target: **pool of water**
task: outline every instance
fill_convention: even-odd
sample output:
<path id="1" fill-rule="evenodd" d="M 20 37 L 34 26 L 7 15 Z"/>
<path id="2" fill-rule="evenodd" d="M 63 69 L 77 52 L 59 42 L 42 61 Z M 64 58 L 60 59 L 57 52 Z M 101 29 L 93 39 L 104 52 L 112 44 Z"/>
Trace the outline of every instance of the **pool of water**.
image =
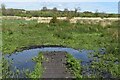
<path id="1" fill-rule="evenodd" d="M 88 53 L 94 52 L 91 50 L 80 50 L 80 51 L 70 48 L 56 47 L 46 47 L 42 48 L 38 48 L 34 49 L 24 50 L 21 52 L 16 52 L 10 55 L 8 53 L 5 57 L 8 61 L 12 61 L 12 67 L 15 67 L 20 70 L 25 69 L 33 70 L 35 65 L 35 62 L 32 61 L 32 58 L 38 55 L 39 52 L 52 51 L 63 51 L 73 55 L 76 59 L 78 59 L 82 60 L 82 65 L 84 65 L 90 61 L 91 60 L 88 56 Z"/>

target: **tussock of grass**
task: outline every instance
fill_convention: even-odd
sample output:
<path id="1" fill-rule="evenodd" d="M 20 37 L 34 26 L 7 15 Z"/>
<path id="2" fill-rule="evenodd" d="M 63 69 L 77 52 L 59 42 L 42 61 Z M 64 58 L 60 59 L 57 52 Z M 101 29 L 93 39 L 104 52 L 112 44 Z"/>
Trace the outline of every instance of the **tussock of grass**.
<path id="1" fill-rule="evenodd" d="M 74 58 L 72 55 L 68 54 L 67 55 L 67 64 L 66 64 L 69 70 L 74 74 L 76 78 L 82 78 L 81 71 L 81 61 Z"/>
<path id="2" fill-rule="evenodd" d="M 31 72 L 26 72 L 27 77 L 30 78 L 41 78 L 42 74 L 44 69 L 43 70 L 42 64 L 41 64 L 44 58 L 42 53 L 40 52 L 37 57 L 33 58 L 33 61 L 37 62 L 36 63 L 36 64 L 33 71 Z"/>

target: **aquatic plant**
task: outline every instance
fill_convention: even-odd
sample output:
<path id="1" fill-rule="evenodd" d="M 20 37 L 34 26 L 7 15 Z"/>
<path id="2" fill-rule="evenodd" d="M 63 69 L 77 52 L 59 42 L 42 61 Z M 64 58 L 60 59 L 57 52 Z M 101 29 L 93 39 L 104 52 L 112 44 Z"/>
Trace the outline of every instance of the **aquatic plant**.
<path id="1" fill-rule="evenodd" d="M 44 70 L 42 66 L 42 62 L 44 59 L 43 54 L 40 52 L 37 57 L 34 57 L 33 60 L 34 62 L 35 60 L 36 64 L 33 71 L 31 72 L 30 73 L 28 69 L 26 72 L 26 76 L 29 78 L 41 78 L 43 71 Z"/>
<path id="2" fill-rule="evenodd" d="M 76 78 L 82 78 L 81 71 L 81 61 L 74 58 L 71 54 L 67 54 L 67 63 L 66 64 L 69 70 L 74 74 Z"/>
<path id="3" fill-rule="evenodd" d="M 2 64 L 1 62 L 2 68 L 2 79 L 9 78 L 13 75 L 13 73 L 10 69 L 10 65 L 7 60 L 3 57 L 2 60 Z"/>

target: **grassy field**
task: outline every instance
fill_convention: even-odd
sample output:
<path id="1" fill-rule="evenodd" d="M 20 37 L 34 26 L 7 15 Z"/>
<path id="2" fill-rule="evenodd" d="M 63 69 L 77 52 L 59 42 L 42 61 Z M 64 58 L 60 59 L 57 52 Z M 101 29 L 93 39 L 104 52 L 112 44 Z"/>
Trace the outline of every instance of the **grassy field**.
<path id="1" fill-rule="evenodd" d="M 16 50 L 18 50 L 23 47 L 35 45 L 61 45 L 78 49 L 90 49 L 94 50 L 95 49 L 107 47 L 112 41 L 113 44 L 111 45 L 116 45 L 118 44 L 111 40 L 115 39 L 114 38 L 110 38 L 112 37 L 107 34 L 110 33 L 114 35 L 112 32 L 116 33 L 115 30 L 116 32 L 115 28 L 113 29 L 111 28 L 115 26 L 108 26 L 104 28 L 99 25 L 85 25 L 77 23 L 78 24 L 71 24 L 67 22 L 63 21 L 64 22 L 60 22 L 57 24 L 42 24 L 38 23 L 35 21 L 16 20 L 3 20 L 3 29 L 2 27 L 3 35 L 2 33 L 3 39 L 3 53 L 11 53 L 15 51 Z"/>
<path id="2" fill-rule="evenodd" d="M 102 72 L 102 70 L 104 71 L 105 70 L 111 73 L 114 77 L 118 77 L 120 73 L 119 72 L 118 67 L 120 67 L 118 64 L 114 64 L 116 60 L 117 61 L 119 62 L 118 45 L 118 24 L 119 23 L 115 22 L 111 25 L 103 27 L 98 24 L 95 25 L 81 24 L 79 22 L 75 24 L 72 24 L 67 21 L 59 21 L 55 23 L 48 24 L 38 23 L 34 20 L 35 21 L 16 20 L 3 20 L 2 29 L 3 44 L 2 49 L 3 54 L 11 54 L 12 52 L 22 50 L 19 48 L 27 47 L 35 45 L 62 45 L 68 47 L 74 48 L 79 50 L 80 49 L 84 49 L 97 50 L 100 48 L 105 48 L 107 54 L 103 55 L 97 54 L 95 53 L 100 59 L 101 62 L 94 63 L 93 61 L 92 66 L 92 68 L 100 69 Z M 104 61 L 109 61 L 108 64 L 103 64 L 106 62 Z M 94 76 L 92 77 L 98 77 L 98 75 Z M 99 57 L 100 55 L 101 57 Z"/>

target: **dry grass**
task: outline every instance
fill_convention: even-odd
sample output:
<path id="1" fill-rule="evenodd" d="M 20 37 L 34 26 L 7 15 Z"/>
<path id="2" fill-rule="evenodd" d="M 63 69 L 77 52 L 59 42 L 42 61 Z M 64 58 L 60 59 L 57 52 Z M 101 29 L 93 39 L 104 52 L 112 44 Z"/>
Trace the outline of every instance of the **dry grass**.
<path id="1" fill-rule="evenodd" d="M 111 25 L 111 22 L 116 21 L 119 19 L 117 18 L 103 18 L 103 19 L 98 17 L 97 19 L 97 17 L 95 18 L 83 17 L 85 18 L 78 17 L 74 17 L 69 19 L 71 23 L 75 23 L 80 22 L 82 24 L 95 24 L 100 23 L 103 27 L 107 25 Z M 5 19 L 9 19 L 18 20 L 28 20 L 26 21 L 34 20 L 38 20 L 38 23 L 49 23 L 52 18 L 53 17 L 34 17 L 28 18 L 30 17 L 25 17 L 11 16 L 4 16 L 1 18 Z M 65 17 L 57 17 L 57 19 L 61 20 L 65 20 L 69 18 Z"/>

